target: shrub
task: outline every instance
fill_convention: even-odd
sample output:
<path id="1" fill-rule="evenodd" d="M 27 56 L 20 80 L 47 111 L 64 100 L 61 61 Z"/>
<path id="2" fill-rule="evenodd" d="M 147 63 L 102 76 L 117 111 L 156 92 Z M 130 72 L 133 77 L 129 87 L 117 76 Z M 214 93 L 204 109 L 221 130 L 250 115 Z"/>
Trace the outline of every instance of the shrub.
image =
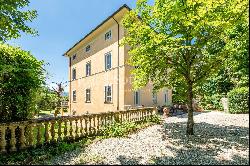
<path id="1" fill-rule="evenodd" d="M 22 49 L 14 47 L 4 44 L 0 44 L 0 122 L 4 122 L 17 121 L 25 120 L 32 117 L 34 112 L 35 103 L 32 99 L 36 94 L 36 90 L 39 89 L 44 82 L 44 71 L 42 67 L 43 62 L 39 61 L 33 56 L 29 52 L 21 50 Z"/>
<path id="2" fill-rule="evenodd" d="M 151 116 L 148 121 L 156 124 L 160 124 L 161 123 L 161 119 L 160 116 L 155 114 L 156 115 Z"/>
<path id="3" fill-rule="evenodd" d="M 133 122 L 125 122 L 121 123 L 117 122 L 114 122 L 110 124 L 106 126 L 105 125 L 101 131 L 101 134 L 105 137 L 121 137 L 127 134 L 131 131 L 134 131 L 136 128 L 136 124 Z"/>
<path id="4" fill-rule="evenodd" d="M 249 111 L 249 91 L 248 87 L 243 87 L 239 88 L 236 88 L 228 92 L 229 106 L 229 112 L 232 113 L 248 113 Z"/>

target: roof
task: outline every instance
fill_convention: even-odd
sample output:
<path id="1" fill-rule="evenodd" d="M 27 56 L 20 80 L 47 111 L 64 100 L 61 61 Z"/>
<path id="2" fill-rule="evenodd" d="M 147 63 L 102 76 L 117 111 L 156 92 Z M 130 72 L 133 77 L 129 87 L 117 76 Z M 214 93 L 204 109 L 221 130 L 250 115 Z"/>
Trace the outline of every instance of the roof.
<path id="1" fill-rule="evenodd" d="M 111 15 L 108 17 L 96 27 L 90 32 L 86 35 L 80 40 L 69 49 L 63 54 L 63 56 L 67 55 L 67 53 L 80 43 L 82 41 L 90 35 L 96 30 L 109 20 L 111 18 L 123 9 L 125 8 L 129 10 L 130 10 L 132 9 L 125 4 L 123 5 L 116 11 Z"/>

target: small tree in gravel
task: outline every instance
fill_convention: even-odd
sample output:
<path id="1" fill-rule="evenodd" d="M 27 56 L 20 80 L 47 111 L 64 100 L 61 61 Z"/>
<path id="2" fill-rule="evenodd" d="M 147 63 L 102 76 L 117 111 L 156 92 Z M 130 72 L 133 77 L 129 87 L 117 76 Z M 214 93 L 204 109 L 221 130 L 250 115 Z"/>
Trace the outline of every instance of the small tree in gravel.
<path id="1" fill-rule="evenodd" d="M 135 89 L 145 86 L 150 80 L 153 84 L 155 90 L 168 86 L 174 87 L 177 79 L 185 89 L 185 95 L 189 106 L 187 128 L 187 135 L 194 135 L 193 128 L 194 124 L 193 117 L 193 107 L 192 100 L 195 96 L 197 87 L 203 84 L 206 78 L 211 74 L 217 71 L 223 63 L 225 58 L 230 57 L 231 53 L 242 49 L 242 46 L 234 47 L 234 43 L 237 43 L 236 37 L 231 35 L 237 26 L 243 24 L 248 26 L 248 12 L 249 8 L 247 0 L 190 0 L 156 0 L 153 6 L 148 5 L 147 0 L 138 0 L 136 8 L 128 13 L 122 22 L 127 32 L 123 43 L 128 44 L 131 48 L 129 52 L 131 56 L 128 63 L 133 66 L 139 66 L 132 71 L 134 78 L 133 84 Z M 249 33 L 237 37 L 237 40 L 245 40 Z M 138 14 L 140 17 L 138 20 Z"/>

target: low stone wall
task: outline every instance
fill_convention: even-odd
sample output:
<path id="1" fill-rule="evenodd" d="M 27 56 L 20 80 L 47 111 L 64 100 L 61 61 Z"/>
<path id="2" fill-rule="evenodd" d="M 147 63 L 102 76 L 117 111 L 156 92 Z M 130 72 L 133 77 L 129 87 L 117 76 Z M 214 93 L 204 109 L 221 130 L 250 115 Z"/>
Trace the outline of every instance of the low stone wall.
<path id="1" fill-rule="evenodd" d="M 100 134 L 101 128 L 106 125 L 115 121 L 124 122 L 122 121 L 138 122 L 149 118 L 156 113 L 155 109 L 151 108 L 141 108 L 141 109 L 122 111 L 104 113 L 92 114 L 86 114 L 79 116 L 68 116 L 53 118 L 39 119 L 27 121 L 8 123 L 0 123 L 0 153 L 4 153 L 8 152 L 17 151 L 31 147 L 37 147 L 41 146 L 45 144 L 52 144 L 63 141 L 72 141 L 80 139 L 84 137 L 97 135 Z"/>

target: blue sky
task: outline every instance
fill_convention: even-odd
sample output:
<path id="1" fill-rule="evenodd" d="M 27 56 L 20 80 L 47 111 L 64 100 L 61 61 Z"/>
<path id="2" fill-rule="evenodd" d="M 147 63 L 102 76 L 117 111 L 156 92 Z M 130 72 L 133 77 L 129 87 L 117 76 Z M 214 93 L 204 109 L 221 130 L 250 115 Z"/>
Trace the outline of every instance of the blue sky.
<path id="1" fill-rule="evenodd" d="M 44 60 L 45 62 L 51 64 L 46 66 L 46 68 L 50 75 L 50 79 L 47 81 L 49 85 L 53 82 L 68 81 L 68 59 L 62 56 L 65 51 L 67 50 L 87 34 L 105 19 L 114 12 L 121 6 L 126 3 L 130 8 L 134 8 L 136 4 L 136 0 L 31 0 L 29 8 L 37 10 L 38 16 L 33 22 L 28 24 L 39 32 L 39 36 L 33 37 L 29 35 L 23 34 L 21 38 L 9 41 L 11 45 L 19 46 L 23 49 L 31 52 L 34 56 L 40 60 Z"/>

